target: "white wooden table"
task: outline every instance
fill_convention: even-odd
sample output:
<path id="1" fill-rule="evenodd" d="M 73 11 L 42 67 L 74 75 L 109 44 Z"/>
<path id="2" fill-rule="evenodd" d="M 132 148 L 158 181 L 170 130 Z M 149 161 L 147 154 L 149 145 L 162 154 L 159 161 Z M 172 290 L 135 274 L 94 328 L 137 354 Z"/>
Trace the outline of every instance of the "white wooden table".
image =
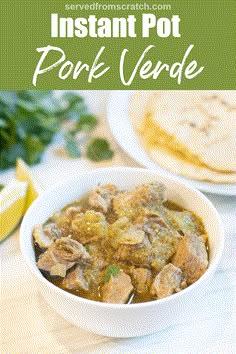
<path id="1" fill-rule="evenodd" d="M 165 330 L 149 336 L 129 339 L 113 339 L 92 334 L 84 331 L 71 324 L 58 315 L 53 309 L 48 306 L 38 291 L 33 279 L 25 264 L 20 252 L 18 230 L 0 245 L 1 273 L 1 353 L 31 353 L 84 353 L 109 353 L 126 353 L 191 354 L 231 354 L 236 353 L 235 319 L 236 301 L 235 281 L 236 231 L 236 198 L 212 195 L 207 195 L 214 204 L 222 217 L 226 233 L 225 248 L 222 259 L 215 275 L 204 297 L 201 305 L 196 308 L 193 303 L 193 313 L 191 322 L 184 322 L 177 326 L 171 326 Z M 100 116 L 100 125 L 96 134 L 108 136 L 116 153 L 112 161 L 94 164 L 85 160 L 73 161 L 57 157 L 54 150 L 50 149 L 42 164 L 34 168 L 45 185 L 50 186 L 55 182 L 55 178 L 60 179 L 65 178 L 75 172 L 80 173 L 93 168 L 116 165 L 138 166 L 113 141 L 105 120 L 105 112 L 107 92 L 92 91 L 84 93 L 91 110 Z M 0 175 L 0 182 L 10 178 L 12 173 L 8 172 Z"/>

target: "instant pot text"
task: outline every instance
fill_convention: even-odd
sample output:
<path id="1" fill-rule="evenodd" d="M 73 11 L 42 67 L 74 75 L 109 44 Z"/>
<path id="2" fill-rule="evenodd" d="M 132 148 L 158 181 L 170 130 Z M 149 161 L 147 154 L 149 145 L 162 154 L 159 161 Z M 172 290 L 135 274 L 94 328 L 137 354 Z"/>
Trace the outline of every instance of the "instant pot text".
<path id="1" fill-rule="evenodd" d="M 86 37 L 95 38 L 99 38 L 99 43 L 101 43 L 101 38 L 134 38 L 152 38 L 155 36 L 166 39 L 170 37 L 177 39 L 181 37 L 180 25 L 181 21 L 179 15 L 172 15 L 169 17 L 159 17 L 154 14 L 148 13 L 142 14 L 141 21 L 141 25 L 137 31 L 137 20 L 135 15 L 129 15 L 125 17 L 115 17 L 111 18 L 92 15 L 74 18 L 70 17 L 60 17 L 56 12 L 51 15 L 51 38 L 78 38 L 78 45 L 76 49 L 78 50 L 78 61 L 74 62 L 68 58 L 67 54 L 61 47 L 49 45 L 42 47 L 36 49 L 41 55 L 35 69 L 32 82 L 34 86 L 37 86 L 38 79 L 48 72 L 53 70 L 60 80 L 65 80 L 70 77 L 74 80 L 78 80 L 82 75 L 86 74 L 88 83 L 91 83 L 107 73 L 113 67 L 110 63 L 106 65 L 106 45 L 100 45 L 94 58 L 83 63 L 79 58 L 79 53 L 82 48 L 82 42 Z M 151 44 L 139 53 L 136 63 L 132 65 L 131 74 L 129 60 L 136 52 L 132 53 L 130 49 L 125 48 L 120 52 L 119 67 L 118 69 L 121 82 L 124 86 L 131 86 L 134 80 L 137 75 L 144 80 L 150 79 L 157 80 L 161 73 L 163 73 L 170 78 L 177 80 L 179 86 L 184 79 L 191 80 L 203 71 L 204 66 L 200 66 L 196 59 L 188 59 L 191 52 L 191 58 L 194 51 L 194 44 L 190 44 L 180 55 L 181 60 L 166 63 L 165 59 L 161 58 L 161 46 L 156 46 Z M 129 67 L 129 74 L 126 73 L 126 67 Z M 152 59 L 155 52 L 156 60 Z"/>

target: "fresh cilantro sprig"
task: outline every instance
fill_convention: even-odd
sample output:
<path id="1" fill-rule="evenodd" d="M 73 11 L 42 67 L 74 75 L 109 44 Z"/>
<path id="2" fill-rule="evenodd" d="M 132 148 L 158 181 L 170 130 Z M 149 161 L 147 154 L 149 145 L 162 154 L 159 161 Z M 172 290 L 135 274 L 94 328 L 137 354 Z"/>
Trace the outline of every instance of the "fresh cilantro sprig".
<path id="1" fill-rule="evenodd" d="M 115 276 L 114 277 L 118 275 L 120 270 L 120 267 L 115 265 L 109 265 L 107 268 L 105 277 L 104 282 L 104 284 L 108 282 L 109 281 L 111 276 Z"/>
<path id="2" fill-rule="evenodd" d="M 44 91 L 31 90 L 27 91 L 0 91 L 0 170 L 15 166 L 17 158 L 21 158 L 30 165 L 40 162 L 43 153 L 48 145 L 52 142 L 54 137 L 59 131 L 64 130 L 65 149 L 70 157 L 77 158 L 81 156 L 81 148 L 82 142 L 78 142 L 77 134 L 82 132 L 88 135 L 85 141 L 88 146 L 86 156 L 94 161 L 98 161 L 112 157 L 113 153 L 110 152 L 109 143 L 106 153 L 106 146 L 100 147 L 101 153 L 97 153 L 101 158 L 95 158 L 96 151 L 92 155 L 90 145 L 89 138 L 89 132 L 95 128 L 98 122 L 96 117 L 88 113 L 83 98 L 74 92 L 66 92 L 59 97 L 55 97 L 54 91 Z M 64 128 L 64 123 L 70 119 L 72 127 L 69 129 Z"/>

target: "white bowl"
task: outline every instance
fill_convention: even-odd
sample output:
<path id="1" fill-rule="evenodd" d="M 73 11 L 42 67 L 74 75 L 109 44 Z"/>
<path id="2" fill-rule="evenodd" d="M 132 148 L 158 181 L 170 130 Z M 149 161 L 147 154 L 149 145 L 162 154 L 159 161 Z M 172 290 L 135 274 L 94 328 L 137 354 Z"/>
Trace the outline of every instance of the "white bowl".
<path id="1" fill-rule="evenodd" d="M 74 324 L 86 330 L 103 335 L 117 337 L 129 337 L 145 335 L 156 332 L 167 327 L 181 322 L 184 316 L 194 316 L 192 309 L 193 302 L 199 302 L 199 298 L 204 292 L 219 262 L 222 253 L 224 241 L 224 234 L 220 217 L 211 202 L 200 192 L 170 178 L 163 177 L 156 172 L 145 169 L 120 167 L 116 168 L 98 169 L 60 184 L 40 196 L 32 205 L 27 212 L 22 222 L 20 234 L 21 251 L 38 284 L 41 291 L 47 302 L 63 317 Z M 169 297 L 155 301 L 137 304 L 108 304 L 84 299 L 69 293 L 57 287 L 44 278 L 36 266 L 32 235 L 32 230 L 35 224 L 45 222 L 49 216 L 70 202 L 86 193 L 99 183 L 114 183 L 121 189 L 128 189 L 140 184 L 152 181 L 159 181 L 165 183 L 168 193 L 168 198 L 183 207 L 194 212 L 203 220 L 209 239 L 209 267 L 203 276 L 196 282 L 184 290 Z"/>

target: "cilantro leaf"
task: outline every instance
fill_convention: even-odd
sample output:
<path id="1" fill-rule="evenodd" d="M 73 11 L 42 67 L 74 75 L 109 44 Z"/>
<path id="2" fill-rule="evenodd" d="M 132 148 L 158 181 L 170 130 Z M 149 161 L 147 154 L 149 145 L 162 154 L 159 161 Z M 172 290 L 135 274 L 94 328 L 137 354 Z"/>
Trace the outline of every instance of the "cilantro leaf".
<path id="1" fill-rule="evenodd" d="M 91 160 L 97 162 L 99 161 L 111 159 L 113 157 L 114 153 L 110 148 L 110 146 L 109 142 L 105 139 L 100 138 L 96 138 L 92 140 L 87 147 L 86 156 Z"/>
<path id="2" fill-rule="evenodd" d="M 26 154 L 25 161 L 25 162 L 29 164 L 30 165 L 34 164 L 40 161 L 40 158 L 45 148 L 43 143 L 40 139 L 40 138 L 34 135 L 28 135 L 24 140 L 25 156 Z"/>
<path id="3" fill-rule="evenodd" d="M 81 115 L 79 121 L 77 122 L 76 127 L 77 131 L 90 131 L 95 128 L 98 122 L 97 118 L 93 115 L 85 114 L 87 115 Z"/>
<path id="4" fill-rule="evenodd" d="M 109 265 L 107 268 L 105 277 L 104 282 L 104 284 L 108 282 L 109 281 L 111 276 L 117 276 L 120 270 L 120 267 L 115 265 Z"/>
<path id="5" fill-rule="evenodd" d="M 2 184 L 0 184 L 0 193 L 4 188 L 5 186 Z"/>
<path id="6" fill-rule="evenodd" d="M 65 134 L 64 136 L 66 144 L 65 148 L 69 156 L 73 158 L 77 158 L 81 156 L 81 154 L 77 143 L 75 137 L 68 133 L 69 134 Z"/>
<path id="7" fill-rule="evenodd" d="M 14 91 L 0 91 L 0 111 L 5 110 L 11 113 L 14 113 L 16 109 L 17 97 L 16 92 Z"/>

